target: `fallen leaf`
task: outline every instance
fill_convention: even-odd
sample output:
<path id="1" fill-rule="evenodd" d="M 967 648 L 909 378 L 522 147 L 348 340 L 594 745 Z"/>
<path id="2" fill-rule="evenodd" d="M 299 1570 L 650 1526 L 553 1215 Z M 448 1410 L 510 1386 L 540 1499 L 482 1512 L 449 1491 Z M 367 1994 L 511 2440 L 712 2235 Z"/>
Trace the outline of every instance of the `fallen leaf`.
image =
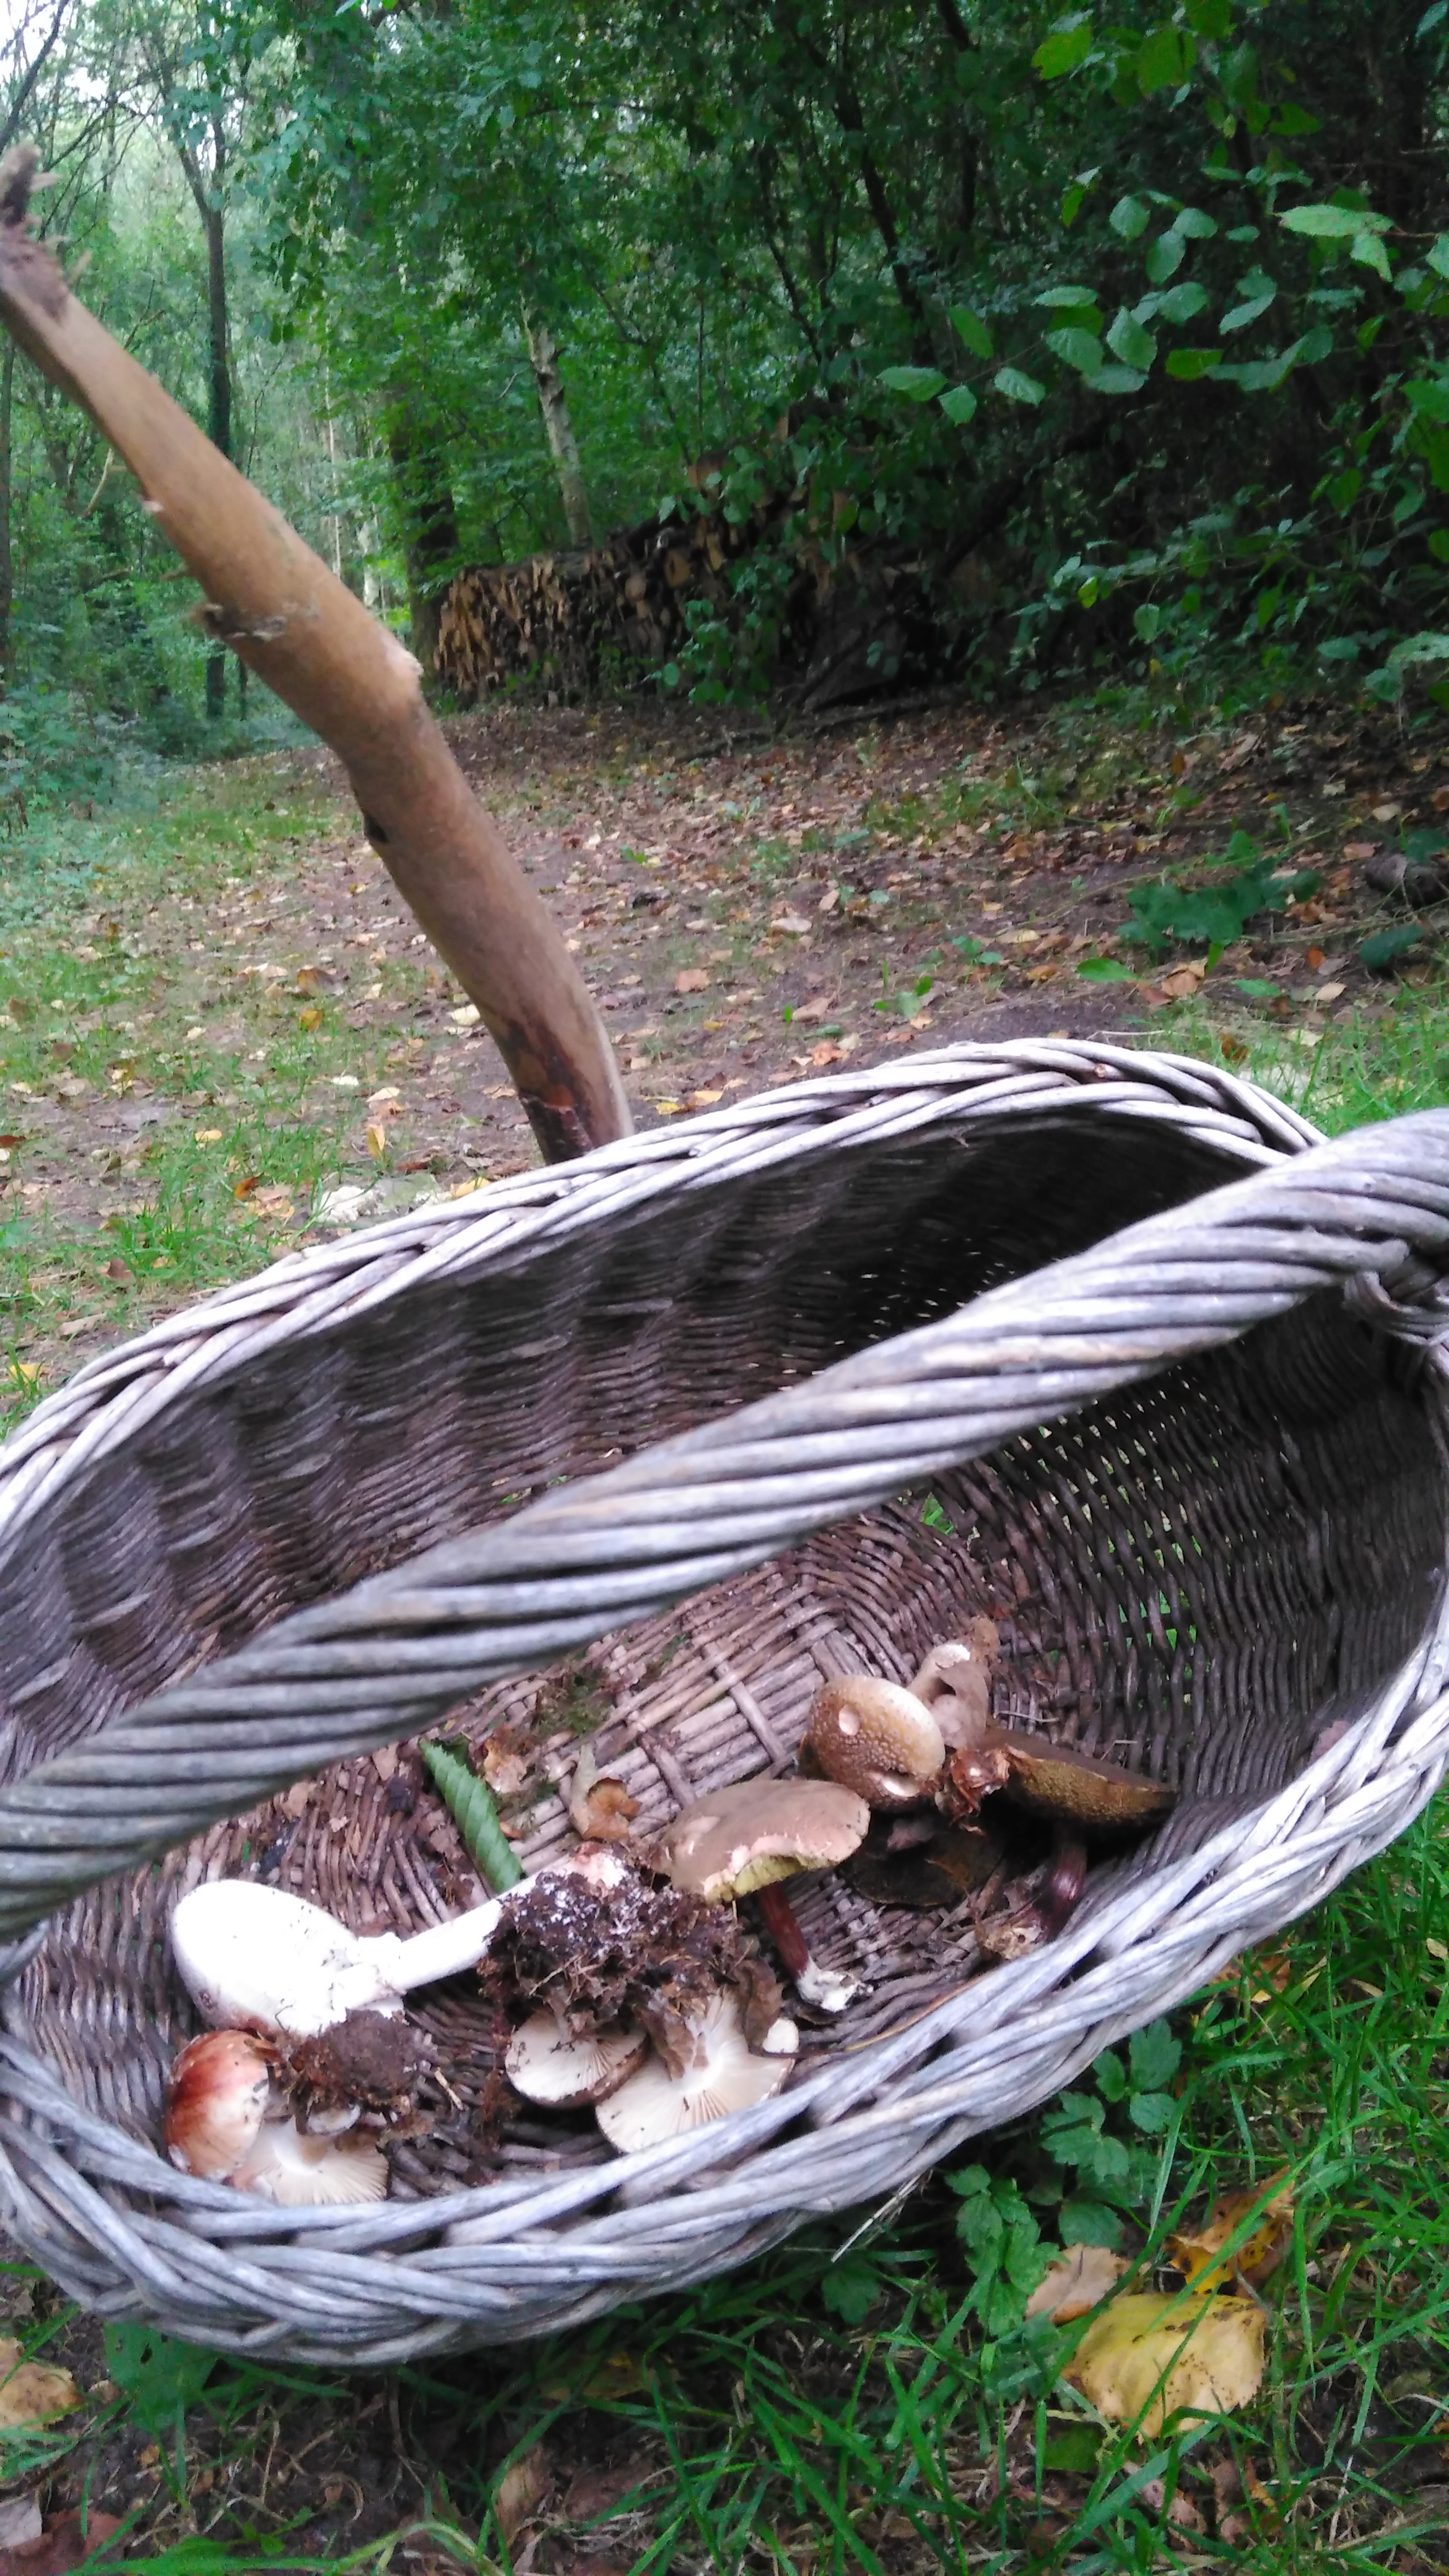
<path id="1" fill-rule="evenodd" d="M 387 1137 L 385 1127 L 375 1121 L 370 1121 L 366 1130 L 366 1145 L 369 1152 L 374 1158 L 381 1159 L 387 1152 Z"/>
<path id="2" fill-rule="evenodd" d="M 506 2470 L 493 2493 L 491 2511 L 505 2545 L 510 2547 L 526 2521 L 534 2514 L 547 2491 L 549 2478 L 543 2445 L 537 2444 Z"/>
<path id="3" fill-rule="evenodd" d="M 370 1758 L 379 1781 L 385 1785 L 394 1777 L 398 1767 L 398 1756 L 396 1746 L 388 1745 L 375 1750 Z"/>
<path id="4" fill-rule="evenodd" d="M 314 967 L 302 967 L 297 972 L 294 988 L 299 995 L 310 995 L 318 990 L 322 981 L 321 971 Z"/>
<path id="5" fill-rule="evenodd" d="M 289 1818 L 296 1819 L 303 1813 L 311 1798 L 314 1784 L 309 1780 L 297 1781 L 289 1788 L 280 1801 L 283 1811 Z"/>
<path id="6" fill-rule="evenodd" d="M 1378 847 L 1378 843 L 1362 840 L 1344 843 L 1344 857 L 1354 861 L 1364 861 L 1374 856 Z"/>
<path id="7" fill-rule="evenodd" d="M 133 1279 L 134 1274 L 129 1265 L 119 1257 L 112 1257 L 104 1266 L 104 1275 L 113 1280 L 125 1282 Z"/>
<path id="8" fill-rule="evenodd" d="M 71 2373 L 57 2366 L 22 2361 L 20 2345 L 11 2338 L 0 2339 L 0 2432 L 67 2413 L 82 2403 L 81 2393 Z"/>
<path id="9" fill-rule="evenodd" d="M 299 1013 L 297 1024 L 301 1030 L 309 1032 L 319 1029 L 323 1024 L 325 1015 L 322 1009 L 314 1005 Z"/>
<path id="10" fill-rule="evenodd" d="M 107 2544 L 121 2527 L 120 2518 L 89 2508 L 83 2516 L 76 2508 L 47 2519 L 39 2536 L 0 2550 L 0 2576 L 68 2576 Z"/>
<path id="11" fill-rule="evenodd" d="M 710 979 L 708 973 L 703 968 L 686 968 L 677 973 L 674 979 L 674 991 L 682 995 L 708 990 Z"/>
<path id="12" fill-rule="evenodd" d="M 1160 979 L 1159 989 L 1172 999 L 1191 999 L 1208 972 L 1205 962 L 1191 961 Z"/>
<path id="13" fill-rule="evenodd" d="M 0 1133 L 0 1149 L 8 1151 L 17 1147 L 24 1143 L 25 1139 L 23 1132 L 13 1132 Z"/>
<path id="14" fill-rule="evenodd" d="M 249 1174 L 234 1186 L 233 1196 L 238 1200 L 245 1200 L 259 1189 L 262 1177 L 258 1174 Z"/>
<path id="15" fill-rule="evenodd" d="M 1342 982 L 1328 981 L 1318 987 L 1317 999 L 1321 1002 L 1331 1002 L 1341 998 L 1347 988 Z"/>
<path id="16" fill-rule="evenodd" d="M 838 907 L 840 900 L 840 890 L 838 885 L 831 885 L 821 899 L 817 907 L 817 912 L 821 915 L 827 915 Z"/>
<path id="17" fill-rule="evenodd" d="M 1248 2186 L 1219 2200 L 1202 2229 L 1179 2231 L 1169 2239 L 1169 2255 L 1186 2276 L 1187 2287 L 1195 2292 L 1208 2291 L 1232 2278 L 1258 2285 L 1281 2263 L 1291 2241 L 1294 2204 L 1293 2190 L 1286 2169 L 1266 2182 Z M 1237 2250 L 1223 2259 L 1223 2249 L 1255 2209 L 1259 2213 Z"/>
<path id="18" fill-rule="evenodd" d="M 195 1131 L 194 1141 L 200 1145 L 209 1145 L 223 1140 L 223 1131 L 215 1128 L 208 1128 Z"/>
<path id="19" fill-rule="evenodd" d="M 639 1811 L 639 1802 L 633 1799 L 617 1777 L 599 1774 L 591 1745 L 585 1744 L 579 1754 L 569 1795 L 568 1810 L 570 1822 L 581 1840 L 621 1841 L 628 1838 L 630 1824 Z"/>
<path id="20" fill-rule="evenodd" d="M 1101 2246 L 1070 2244 L 1064 2249 L 1062 2259 L 1053 2264 L 1027 2303 L 1027 2316 L 1045 2315 L 1055 2323 L 1067 2323 L 1089 2312 L 1108 2296 L 1127 2267 L 1127 2258 Z"/>
<path id="21" fill-rule="evenodd" d="M 718 1103 L 723 1097 L 723 1091 L 719 1089 L 699 1089 L 689 1095 L 689 1106 L 696 1109 L 704 1108 Z"/>
<path id="22" fill-rule="evenodd" d="M 448 1013 L 451 1023 L 458 1027 L 471 1027 L 479 1024 L 481 1015 L 476 1005 L 469 1003 Z"/>
<path id="23" fill-rule="evenodd" d="M 292 1190 L 286 1185 L 279 1184 L 256 1188 L 252 1196 L 252 1205 L 259 1214 L 274 1217 L 289 1217 L 293 1211 L 294 1202 Z"/>
<path id="24" fill-rule="evenodd" d="M 795 937 L 807 936 L 811 927 L 809 921 L 801 915 L 787 911 L 771 921 L 769 927 L 770 933 L 779 933 Z"/>
<path id="25" fill-rule="evenodd" d="M 512 1796 L 521 1788 L 531 1766 L 528 1752 L 519 1749 L 518 1739 L 507 1726 L 495 1730 L 484 1747 L 481 1766 L 486 1785 L 498 1796 Z"/>
<path id="26" fill-rule="evenodd" d="M 1190 2299 L 1184 2295 L 1147 2293 L 1117 2296 L 1090 2326 L 1063 2376 L 1083 2393 L 1107 2421 L 1132 2424 L 1139 2433 L 1157 2436 L 1170 2418 L 1181 2413 L 1220 2414 L 1247 2403 L 1257 2392 L 1263 2375 L 1266 2313 L 1255 2301 L 1216 2294 Z"/>
<path id="27" fill-rule="evenodd" d="M 1381 823 L 1390 823 L 1398 817 L 1402 810 L 1400 803 L 1392 800 L 1372 807 L 1372 815 L 1374 820 Z"/>
<path id="28" fill-rule="evenodd" d="M 818 1043 L 809 1051 L 808 1064 L 815 1069 L 823 1069 L 835 1063 L 844 1061 L 849 1051 L 849 1046 L 827 1040 Z"/>
<path id="29" fill-rule="evenodd" d="M 41 2537 L 42 2519 L 37 2495 L 12 2496 L 0 2503 L 0 2548 L 5 2550 Z"/>

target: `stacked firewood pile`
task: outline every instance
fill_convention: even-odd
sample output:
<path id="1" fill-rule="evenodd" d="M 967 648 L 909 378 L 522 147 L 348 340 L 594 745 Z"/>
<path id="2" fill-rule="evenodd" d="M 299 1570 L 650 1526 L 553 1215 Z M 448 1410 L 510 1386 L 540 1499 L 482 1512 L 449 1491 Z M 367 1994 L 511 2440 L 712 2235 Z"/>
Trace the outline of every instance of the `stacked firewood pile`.
<path id="1" fill-rule="evenodd" d="M 694 598 L 722 606 L 731 598 L 727 569 L 762 533 L 753 515 L 738 525 L 714 515 L 649 520 L 632 529 L 616 531 L 597 547 L 542 553 L 518 564 L 467 569 L 455 578 L 443 603 L 436 665 L 438 678 L 465 704 L 525 674 L 567 695 L 592 691 L 606 675 L 611 654 L 633 669 L 660 664 L 676 649 L 685 631 L 684 604 Z"/>
<path id="2" fill-rule="evenodd" d="M 774 538 L 801 496 L 773 496 L 737 522 L 719 512 L 649 520 L 590 549 L 559 549 L 509 565 L 471 568 L 456 576 L 443 603 L 435 668 L 438 679 L 465 706 L 520 678 L 572 699 L 668 664 L 688 637 L 688 605 L 701 601 L 729 616 L 738 612 L 731 571 L 751 549 Z M 962 602 L 943 593 L 931 567 L 881 547 L 854 549 L 838 560 L 805 529 L 786 539 L 794 569 L 776 643 L 775 688 L 806 711 L 927 677 L 948 663 Z"/>

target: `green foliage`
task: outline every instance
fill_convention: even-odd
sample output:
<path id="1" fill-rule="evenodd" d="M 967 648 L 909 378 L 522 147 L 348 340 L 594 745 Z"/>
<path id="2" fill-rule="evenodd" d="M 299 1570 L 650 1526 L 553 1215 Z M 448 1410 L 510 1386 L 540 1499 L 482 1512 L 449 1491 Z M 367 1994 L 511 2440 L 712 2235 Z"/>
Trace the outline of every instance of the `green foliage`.
<path id="1" fill-rule="evenodd" d="M 121 2321 L 105 2324 L 104 2339 L 107 2373 L 126 2402 L 129 2413 L 142 2430 L 154 2438 L 169 2439 L 187 2409 L 199 2399 L 219 2365 L 219 2356 L 203 2347 L 177 2341 L 148 2326 Z"/>
<path id="2" fill-rule="evenodd" d="M 497 1894 L 521 1882 L 523 1869 L 502 1831 L 492 1793 L 467 1762 L 439 1743 L 425 1741 L 421 1748 L 424 1765 L 458 1825 L 466 1845 L 485 1882 Z"/>
<path id="3" fill-rule="evenodd" d="M 1249 922 L 1265 911 L 1281 910 L 1289 900 L 1314 892 L 1320 880 L 1313 871 L 1295 871 L 1272 867 L 1245 833 L 1235 832 L 1219 866 L 1229 871 L 1208 884 L 1188 887 L 1170 875 L 1132 887 L 1127 898 L 1134 920 L 1124 935 L 1159 952 L 1171 943 L 1202 944 L 1219 951 L 1241 937 Z M 1094 961 L 1101 980 L 1101 961 Z"/>

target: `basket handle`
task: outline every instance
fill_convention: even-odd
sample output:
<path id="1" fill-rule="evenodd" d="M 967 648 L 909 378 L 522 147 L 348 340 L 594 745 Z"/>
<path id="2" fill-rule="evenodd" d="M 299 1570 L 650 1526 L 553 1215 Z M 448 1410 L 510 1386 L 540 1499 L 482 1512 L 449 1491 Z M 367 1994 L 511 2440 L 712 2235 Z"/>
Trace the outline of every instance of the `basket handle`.
<path id="1" fill-rule="evenodd" d="M 1361 1130 L 1118 1233 L 1093 1249 L 977 1298 L 950 1317 L 876 1346 L 788 1390 L 671 1440 L 280 1622 L 256 1643 L 158 1694 L 9 1787 L 0 1798 L 0 1934 L 15 1934 L 80 1887 L 148 1858 L 338 1760 L 407 1736 L 480 1685 L 528 1669 L 765 1561 L 802 1537 L 1196 1353 L 1223 1346 L 1328 1287 L 1375 1280 L 1417 1319 L 1434 1312 L 1449 1249 L 1449 1112 L 1429 1112 Z"/>

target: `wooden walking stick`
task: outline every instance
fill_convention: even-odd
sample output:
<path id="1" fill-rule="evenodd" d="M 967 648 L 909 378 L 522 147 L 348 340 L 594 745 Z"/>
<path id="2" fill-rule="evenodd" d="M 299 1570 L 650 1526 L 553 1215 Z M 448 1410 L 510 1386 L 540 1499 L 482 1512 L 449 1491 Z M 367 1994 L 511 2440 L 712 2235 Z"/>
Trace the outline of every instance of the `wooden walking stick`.
<path id="1" fill-rule="evenodd" d="M 565 1159 L 630 1131 L 631 1119 L 607 1035 L 559 931 L 469 788 L 422 696 L 417 663 L 73 295 L 50 252 L 29 230 L 28 207 L 39 155 L 26 144 L 0 161 L 0 319 L 50 380 L 84 407 L 141 484 L 142 501 L 202 588 L 207 631 L 230 646 L 341 758 L 360 806 L 365 831 L 415 915 L 474 1003 L 502 1053 L 546 1160 Z"/>

